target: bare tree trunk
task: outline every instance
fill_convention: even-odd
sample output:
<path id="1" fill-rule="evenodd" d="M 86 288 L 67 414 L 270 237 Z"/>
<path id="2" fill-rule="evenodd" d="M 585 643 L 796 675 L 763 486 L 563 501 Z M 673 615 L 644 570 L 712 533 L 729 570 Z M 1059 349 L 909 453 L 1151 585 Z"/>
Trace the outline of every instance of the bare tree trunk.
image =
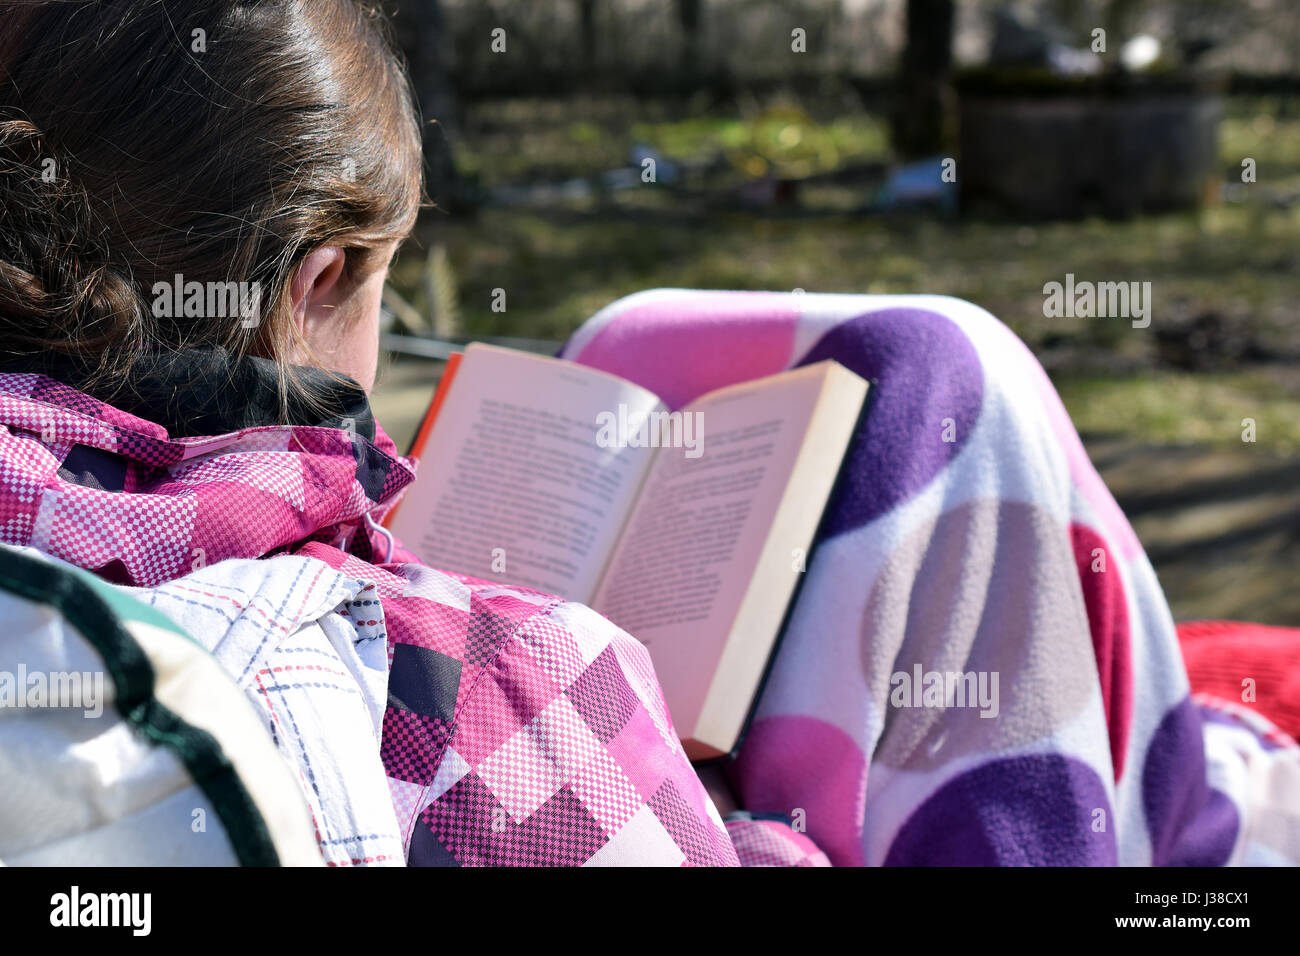
<path id="1" fill-rule="evenodd" d="M 597 47 L 596 24 L 596 10 L 599 0 L 578 0 L 579 9 L 581 57 L 583 70 L 588 74 L 594 73 L 596 68 Z"/>
<path id="2" fill-rule="evenodd" d="M 456 169 L 452 147 L 458 132 L 458 121 L 455 92 L 447 66 L 447 31 L 441 0 L 403 0 L 396 23 L 409 63 L 414 89 L 423 116 L 423 140 L 428 191 L 435 203 L 445 209 L 455 209 L 464 199 L 461 180 Z"/>
<path id="3" fill-rule="evenodd" d="M 703 0 L 676 0 L 677 16 L 682 35 L 681 66 L 683 76 L 693 76 L 699 69 L 699 59 L 703 41 L 702 34 L 702 16 Z"/>
<path id="4" fill-rule="evenodd" d="M 906 11 L 906 42 L 897 78 L 898 86 L 893 127 L 894 150 L 902 157 L 909 159 L 934 155 L 945 147 L 950 126 L 951 100 L 952 43 L 954 26 L 954 0 L 908 0 Z"/>

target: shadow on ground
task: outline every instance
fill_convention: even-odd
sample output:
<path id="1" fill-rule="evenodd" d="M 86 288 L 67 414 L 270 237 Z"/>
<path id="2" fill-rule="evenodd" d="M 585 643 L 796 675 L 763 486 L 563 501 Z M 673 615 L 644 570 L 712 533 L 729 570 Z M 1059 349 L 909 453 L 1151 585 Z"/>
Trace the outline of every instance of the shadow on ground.
<path id="1" fill-rule="evenodd" d="M 1083 435 L 1092 460 L 1133 525 L 1159 577 L 1177 620 L 1224 618 L 1294 626 L 1300 625 L 1300 459 L 1242 444 L 1240 448 L 1211 448 L 1196 445 L 1154 446 L 1123 438 Z"/>

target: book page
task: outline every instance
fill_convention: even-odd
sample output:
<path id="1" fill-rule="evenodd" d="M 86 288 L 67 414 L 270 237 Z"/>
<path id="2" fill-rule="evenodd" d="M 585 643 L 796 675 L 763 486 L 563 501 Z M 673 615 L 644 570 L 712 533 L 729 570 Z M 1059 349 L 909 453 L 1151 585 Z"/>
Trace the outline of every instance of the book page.
<path id="1" fill-rule="evenodd" d="M 687 739 L 699 717 L 741 607 L 752 588 L 772 605 L 762 626 L 770 630 L 769 650 L 797 577 L 795 549 L 810 544 L 864 395 L 867 383 L 829 362 L 711 393 L 682 411 L 699 415 L 703 453 L 693 460 L 674 447 L 660 449 L 592 606 L 647 645 L 679 731 Z M 791 479 L 806 446 L 829 376 L 837 373 L 853 380 L 858 388 L 856 406 L 851 391 L 839 397 L 845 399 L 835 419 L 818 460 L 808 465 L 819 478 L 803 489 L 803 507 L 785 506 L 786 517 L 777 522 L 785 500 L 797 505 L 800 489 L 789 495 Z M 776 521 L 787 538 L 769 548 Z M 774 564 L 756 581 L 760 559 Z M 767 654 L 755 650 L 760 674 Z"/>
<path id="2" fill-rule="evenodd" d="M 424 449 L 418 477 L 394 519 L 392 530 L 431 567 L 534 588 L 584 603 L 589 599 L 653 457 L 650 448 L 600 446 L 598 416 L 623 410 L 630 419 L 663 408 L 653 393 L 613 376 L 555 359 L 478 344 L 468 347 Z"/>

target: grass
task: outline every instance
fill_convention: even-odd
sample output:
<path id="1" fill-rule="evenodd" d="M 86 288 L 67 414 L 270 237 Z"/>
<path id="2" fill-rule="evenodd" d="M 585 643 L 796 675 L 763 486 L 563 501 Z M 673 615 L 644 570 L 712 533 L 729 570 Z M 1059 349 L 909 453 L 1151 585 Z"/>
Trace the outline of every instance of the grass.
<path id="1" fill-rule="evenodd" d="M 1300 454 L 1300 418 L 1295 387 L 1280 381 L 1276 375 L 1258 371 L 1194 373 L 1159 370 L 1133 377 L 1057 375 L 1056 384 L 1079 432 L 1137 437 L 1147 443 L 1166 445 L 1192 443 L 1229 450 L 1243 447 L 1244 419 L 1255 422 L 1255 440 L 1259 447 L 1286 454 Z"/>
<path id="2" fill-rule="evenodd" d="M 1220 131 L 1220 160 L 1226 184 L 1235 184 L 1243 157 L 1256 159 L 1258 183 L 1225 191 L 1228 199 L 1199 211 L 1114 221 L 1027 224 L 849 213 L 869 201 L 873 183 L 824 184 L 805 190 L 800 210 L 746 211 L 730 201 L 746 170 L 799 176 L 889 159 L 886 126 L 880 117 L 829 104 L 807 109 L 783 100 L 729 110 L 597 100 L 565 103 L 511 102 L 477 110 L 461 145 L 461 167 L 486 190 L 509 184 L 564 181 L 624 165 L 634 143 L 651 143 L 662 155 L 709 169 L 685 191 L 651 185 L 538 206 L 486 207 L 472 220 L 427 216 L 418 238 L 444 244 L 455 276 L 465 332 L 562 339 L 602 306 L 623 295 L 654 286 L 888 293 L 932 291 L 976 301 L 1007 323 L 1042 356 L 1079 426 L 1162 442 L 1238 442 L 1241 417 L 1257 419 L 1260 445 L 1285 452 L 1300 450 L 1300 383 L 1279 370 L 1222 367 L 1191 373 L 1160 367 L 1155 330 L 1212 313 L 1239 324 L 1266 350 L 1283 353 L 1300 348 L 1300 202 L 1275 201 L 1300 187 L 1300 118 L 1265 100 L 1232 102 Z M 1113 321 L 1044 318 L 1042 285 L 1068 272 L 1080 279 L 1151 281 L 1153 290 L 1153 327 L 1141 331 Z M 393 280 L 423 307 L 418 246 L 398 260 Z M 492 311 L 493 293 L 506 290 L 506 312 Z"/>

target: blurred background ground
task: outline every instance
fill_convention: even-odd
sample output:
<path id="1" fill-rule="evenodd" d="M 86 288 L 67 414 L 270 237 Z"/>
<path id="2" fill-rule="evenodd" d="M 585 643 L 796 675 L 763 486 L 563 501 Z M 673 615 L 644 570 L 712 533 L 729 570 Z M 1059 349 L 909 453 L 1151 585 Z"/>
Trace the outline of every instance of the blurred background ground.
<path id="1" fill-rule="evenodd" d="M 447 337 L 518 336 L 558 343 L 603 305 L 627 293 L 658 287 L 951 294 L 979 303 L 1021 335 L 1048 369 L 1099 470 L 1135 525 L 1179 619 L 1221 617 L 1300 625 L 1300 105 L 1300 5 L 1276 3 L 795 3 L 704 2 L 694 52 L 669 35 L 683 4 L 605 0 L 592 4 L 443 3 L 431 18 L 426 0 L 406 0 L 396 12 L 405 30 L 441 23 L 437 63 L 416 43 L 412 65 L 435 73 L 416 83 L 454 119 L 439 135 L 433 189 L 441 208 L 427 211 L 392 272 L 392 287 L 428 325 L 406 332 Z M 1112 218 L 1038 220 L 961 207 L 946 196 L 896 203 L 897 171 L 917 153 L 899 149 L 897 74 L 908 44 L 907 15 L 926 7 L 952 7 L 952 69 L 989 56 L 989 18 L 1005 7 L 1086 49 L 1092 22 L 1160 35 L 1167 47 L 1207 35 L 1214 46 L 1203 67 L 1219 76 L 1217 146 L 1202 199 L 1193 208 Z M 1123 320 L 1045 318 L 1043 286 L 1068 272 L 1083 280 L 1152 282 L 1152 323 L 1142 330 Z M 441 370 L 438 362 L 395 356 L 389 362 L 374 397 L 377 414 L 400 446 L 407 444 Z M 839 53 L 810 62 L 776 55 L 758 69 L 720 56 L 730 16 L 745 17 L 747 41 L 786 51 L 796 24 Z M 667 32 L 648 66 L 635 56 L 637 11 Z M 697 67 L 672 69 L 655 90 L 655 57 L 694 56 Z M 505 25 L 508 46 L 495 62 L 486 51 L 494 24 Z M 570 20 L 538 22 L 528 6 L 571 10 Z M 1256 182 L 1240 181 L 1244 157 L 1255 160 Z M 645 158 L 655 159 L 657 181 L 640 181 Z M 1242 442 L 1242 420 L 1256 421 L 1256 442 Z M 942 129 L 936 156 L 958 155 Z M 590 37 L 620 38 L 584 55 Z M 506 290 L 505 311 L 493 309 L 497 289 Z M 1190 6 L 1209 11 L 1187 21 Z"/>

